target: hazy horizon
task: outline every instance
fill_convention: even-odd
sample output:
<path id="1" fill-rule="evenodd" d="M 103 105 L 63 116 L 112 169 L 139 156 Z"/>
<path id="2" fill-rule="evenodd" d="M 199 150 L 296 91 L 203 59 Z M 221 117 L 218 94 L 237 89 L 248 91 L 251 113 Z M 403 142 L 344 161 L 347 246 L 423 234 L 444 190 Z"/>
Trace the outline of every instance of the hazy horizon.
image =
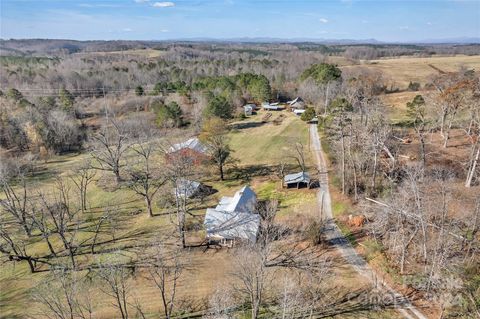
<path id="1" fill-rule="evenodd" d="M 87 40 L 132 40 L 165 41 L 205 38 L 219 40 L 246 38 L 298 39 L 339 40 L 365 40 L 374 39 L 381 42 L 418 42 L 447 39 L 480 38 L 480 1 L 457 0 L 403 1 L 372 1 L 350 0 L 322 1 L 291 1 L 275 0 L 249 1 L 222 0 L 210 1 L 188 0 L 166 1 L 142 0 L 98 0 L 84 1 L 68 0 L 64 1 L 54 0 L 33 1 L 29 0 L 2 0 L 1 5 L 1 23 L 0 37 L 4 39 L 25 39 L 29 38 Z"/>

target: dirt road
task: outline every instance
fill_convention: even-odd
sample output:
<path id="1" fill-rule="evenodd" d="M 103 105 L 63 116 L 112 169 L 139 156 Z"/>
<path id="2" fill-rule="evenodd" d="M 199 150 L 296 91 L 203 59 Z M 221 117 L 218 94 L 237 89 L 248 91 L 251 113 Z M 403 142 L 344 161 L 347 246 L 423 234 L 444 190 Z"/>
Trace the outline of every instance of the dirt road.
<path id="1" fill-rule="evenodd" d="M 366 277 L 377 289 L 382 289 L 393 298 L 397 303 L 397 309 L 404 318 L 413 319 L 428 319 L 418 309 L 411 304 L 409 300 L 391 288 L 380 278 L 376 274 L 361 256 L 356 251 L 344 236 L 333 218 L 331 200 L 328 182 L 328 174 L 326 162 L 323 153 L 316 125 L 312 124 L 310 127 L 310 133 L 311 149 L 314 153 L 318 169 L 321 173 L 320 180 L 320 186 L 317 195 L 318 203 L 323 217 L 326 221 L 326 225 L 324 231 L 325 236 L 330 243 L 338 250 L 347 263 L 351 265 L 360 275 Z"/>

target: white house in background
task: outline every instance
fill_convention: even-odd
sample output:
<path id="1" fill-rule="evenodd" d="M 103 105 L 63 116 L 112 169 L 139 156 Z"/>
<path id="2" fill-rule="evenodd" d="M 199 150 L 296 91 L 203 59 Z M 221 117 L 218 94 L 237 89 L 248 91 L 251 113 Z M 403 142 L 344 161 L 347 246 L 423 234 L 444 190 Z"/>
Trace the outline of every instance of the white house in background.
<path id="1" fill-rule="evenodd" d="M 283 110 L 284 108 L 284 106 L 283 106 L 278 103 L 271 103 L 266 102 L 262 103 L 262 108 L 265 110 L 275 111 L 279 110 Z"/>
<path id="2" fill-rule="evenodd" d="M 246 186 L 235 193 L 234 197 L 222 197 L 218 205 L 214 208 L 208 208 L 206 214 L 204 223 L 207 234 L 206 236 L 208 240 L 215 240 L 219 241 L 223 244 L 237 240 L 244 240 L 252 242 L 256 241 L 258 231 L 260 223 L 260 217 L 255 211 L 257 200 L 256 195 L 250 187 Z"/>
<path id="3" fill-rule="evenodd" d="M 290 108 L 295 109 L 304 109 L 305 107 L 305 103 L 301 97 L 298 97 L 291 101 L 286 102 L 289 104 Z"/>
<path id="4" fill-rule="evenodd" d="M 255 110 L 256 108 L 257 107 L 253 104 L 246 104 L 244 107 L 244 111 L 246 116 L 251 116 Z"/>
<path id="5" fill-rule="evenodd" d="M 299 116 L 300 115 L 304 113 L 305 111 L 305 109 L 295 109 L 293 112 L 294 114 Z"/>

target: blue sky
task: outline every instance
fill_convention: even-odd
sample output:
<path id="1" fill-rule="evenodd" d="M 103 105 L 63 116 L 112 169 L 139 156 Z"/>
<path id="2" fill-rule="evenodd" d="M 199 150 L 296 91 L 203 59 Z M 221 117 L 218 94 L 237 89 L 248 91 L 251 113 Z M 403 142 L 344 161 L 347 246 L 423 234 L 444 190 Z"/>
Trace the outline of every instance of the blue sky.
<path id="1" fill-rule="evenodd" d="M 441 39 L 461 37 L 480 37 L 480 0 L 379 0 L 373 1 L 351 0 L 299 0 L 174 0 L 168 1 L 140 0 L 0 0 L 0 38 L 55 38 L 84 40 L 105 39 L 157 40 L 206 37 L 215 38 L 255 37 L 348 39 L 366 39 L 373 38 L 384 41 L 415 41 L 427 39 Z"/>

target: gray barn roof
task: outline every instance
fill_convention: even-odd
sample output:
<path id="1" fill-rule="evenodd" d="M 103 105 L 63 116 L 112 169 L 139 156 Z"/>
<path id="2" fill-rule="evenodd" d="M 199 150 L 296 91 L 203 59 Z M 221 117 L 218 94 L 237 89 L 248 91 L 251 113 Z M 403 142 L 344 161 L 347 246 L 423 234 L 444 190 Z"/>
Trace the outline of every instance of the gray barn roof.
<path id="1" fill-rule="evenodd" d="M 258 214 L 239 212 L 235 212 L 217 211 L 219 210 L 209 208 L 207 211 L 204 224 L 207 232 L 207 237 L 217 237 L 227 239 L 232 239 L 239 238 L 248 240 L 252 242 L 256 241 L 257 234 L 260 222 L 260 217 Z"/>
<path id="2" fill-rule="evenodd" d="M 298 173 L 290 174 L 285 176 L 284 181 L 287 184 L 305 183 L 309 183 L 310 181 L 310 177 L 308 173 L 306 172 L 300 172 Z"/>
<path id="3" fill-rule="evenodd" d="M 201 153 L 206 153 L 206 147 L 202 144 L 198 138 L 195 137 L 181 143 L 174 144 L 171 148 L 170 146 L 169 152 L 172 153 L 178 151 L 182 149 L 191 149 Z"/>

